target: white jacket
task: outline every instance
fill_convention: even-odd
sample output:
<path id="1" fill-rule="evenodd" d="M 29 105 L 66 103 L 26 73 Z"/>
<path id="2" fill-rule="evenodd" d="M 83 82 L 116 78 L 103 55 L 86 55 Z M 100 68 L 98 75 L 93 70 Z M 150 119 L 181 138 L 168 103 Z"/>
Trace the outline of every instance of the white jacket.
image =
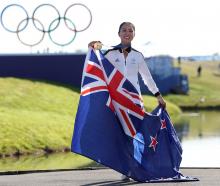
<path id="1" fill-rule="evenodd" d="M 141 93 L 138 78 L 138 74 L 139 72 L 145 84 L 148 88 L 154 95 L 159 93 L 159 91 L 153 79 L 145 61 L 144 58 L 143 54 L 137 51 L 132 48 L 131 47 L 127 49 L 128 55 L 126 59 L 125 58 L 123 53 L 122 52 L 121 48 L 116 48 L 108 50 L 105 54 L 105 56 L 121 73 L 135 86 L 137 90 Z"/>

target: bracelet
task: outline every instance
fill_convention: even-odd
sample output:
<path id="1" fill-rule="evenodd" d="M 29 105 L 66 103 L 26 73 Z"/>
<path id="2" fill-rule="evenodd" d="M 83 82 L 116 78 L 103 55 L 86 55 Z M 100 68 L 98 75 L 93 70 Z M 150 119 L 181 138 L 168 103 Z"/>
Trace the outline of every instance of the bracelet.
<path id="1" fill-rule="evenodd" d="M 153 95 L 156 97 L 162 94 L 159 92 L 158 92 Z"/>

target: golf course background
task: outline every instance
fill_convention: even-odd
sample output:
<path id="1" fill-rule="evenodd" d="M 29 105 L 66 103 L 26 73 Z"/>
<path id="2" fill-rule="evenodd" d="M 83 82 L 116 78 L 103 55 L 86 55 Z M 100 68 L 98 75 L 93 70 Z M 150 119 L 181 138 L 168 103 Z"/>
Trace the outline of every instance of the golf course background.
<path id="1" fill-rule="evenodd" d="M 38 81 L 14 78 L 0 78 L 0 128 L 0 154 L 2 157 L 32 154 L 45 154 L 53 152 L 60 152 L 69 151 L 70 147 L 74 124 L 79 98 L 79 89 L 49 82 Z M 188 95 L 168 95 L 164 96 L 167 102 L 167 109 L 173 120 L 178 120 L 178 116 L 181 112 L 180 108 L 187 109 L 220 109 L 220 100 L 219 96 L 220 88 L 220 83 L 218 73 L 218 62 L 181 62 L 181 68 L 182 72 L 188 75 L 189 79 L 190 90 Z M 155 108 L 157 104 L 157 100 L 152 96 L 143 95 L 144 103 L 147 111 L 149 112 Z M 201 64 L 203 68 L 201 77 L 197 77 L 196 71 L 198 64 Z"/>

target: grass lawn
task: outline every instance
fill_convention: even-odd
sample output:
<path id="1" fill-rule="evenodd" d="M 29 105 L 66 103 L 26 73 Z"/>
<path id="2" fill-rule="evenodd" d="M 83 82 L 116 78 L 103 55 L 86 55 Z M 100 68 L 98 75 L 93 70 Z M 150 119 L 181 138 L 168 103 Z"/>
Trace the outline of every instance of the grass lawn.
<path id="1" fill-rule="evenodd" d="M 71 87 L 64 86 L 57 84 L 53 84 L 44 82 L 12 78 L 0 78 L 0 129 L 0 156 L 7 156 L 15 154 L 34 154 L 45 153 L 49 151 L 58 151 L 69 150 L 71 142 L 72 135 L 75 117 L 79 100 L 79 89 L 75 89 Z M 167 108 L 172 118 L 177 114 L 181 112 L 179 108 L 170 102 L 172 102 L 183 108 L 193 108 L 197 107 L 204 108 L 208 108 L 212 107 L 216 108 L 220 108 L 220 79 L 218 67 L 220 62 L 181 62 L 181 69 L 182 73 L 187 74 L 189 79 L 190 90 L 188 95 L 168 95 L 164 97 L 168 101 Z M 148 112 L 152 111 L 157 106 L 157 100 L 152 96 L 147 96 L 143 96 L 145 107 Z M 197 77 L 196 70 L 200 63 L 202 67 L 202 73 L 201 77 Z"/>
<path id="2" fill-rule="evenodd" d="M 0 78 L 0 129 L 0 155 L 4 156 L 16 154 L 25 154 L 44 153 L 50 151 L 61 151 L 70 148 L 74 122 L 79 100 L 79 90 L 72 88 L 70 88 L 56 84 L 51 84 L 44 82 L 12 78 Z M 147 107 L 147 111 L 151 111 L 157 104 L 155 97 L 144 96 L 144 102 Z M 172 114 L 180 112 L 179 108 L 168 102 L 168 111 Z"/>
<path id="3" fill-rule="evenodd" d="M 60 150 L 70 147 L 74 118 L 76 113 L 79 95 L 76 91 L 66 88 L 45 83 L 34 81 L 11 78 L 0 78 L 0 129 L 0 154 L 3 155 L 21 153 L 21 154 L 36 153 L 42 153 L 51 150 Z"/>
<path id="4" fill-rule="evenodd" d="M 219 66 L 220 62 L 182 62 L 181 65 L 181 72 L 188 75 L 189 81 L 190 90 L 188 95 L 171 95 L 165 96 L 166 100 L 168 100 L 174 103 L 183 108 L 193 108 L 197 107 L 204 108 L 220 108 L 220 85 Z M 197 77 L 197 68 L 200 64 L 202 67 L 202 72 L 200 77 Z"/>

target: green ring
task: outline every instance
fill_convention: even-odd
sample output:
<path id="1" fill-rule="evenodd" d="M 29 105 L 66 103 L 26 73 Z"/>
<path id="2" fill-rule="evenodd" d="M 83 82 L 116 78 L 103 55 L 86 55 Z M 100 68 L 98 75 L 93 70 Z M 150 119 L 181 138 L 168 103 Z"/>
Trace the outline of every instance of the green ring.
<path id="1" fill-rule="evenodd" d="M 55 44 L 59 46 L 66 46 L 72 43 L 76 37 L 76 32 L 74 31 L 71 32 L 75 32 L 74 36 L 73 37 L 69 42 L 62 44 L 55 41 L 53 39 L 51 35 L 51 32 L 48 32 L 50 40 Z M 73 22 L 69 19 L 65 17 L 59 17 L 61 18 L 57 18 L 51 22 L 49 26 L 49 31 L 52 25 L 55 21 L 60 21 L 62 18 L 66 23 L 66 20 L 70 22 L 74 28 L 76 28 Z"/>

